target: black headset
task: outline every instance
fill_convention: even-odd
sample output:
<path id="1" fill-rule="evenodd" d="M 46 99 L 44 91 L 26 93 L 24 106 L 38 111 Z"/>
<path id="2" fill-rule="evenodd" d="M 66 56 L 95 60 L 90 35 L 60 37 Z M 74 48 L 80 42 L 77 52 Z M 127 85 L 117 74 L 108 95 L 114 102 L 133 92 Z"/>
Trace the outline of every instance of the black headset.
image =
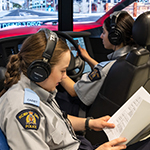
<path id="1" fill-rule="evenodd" d="M 116 28 L 117 20 L 120 15 L 120 14 L 124 13 L 128 13 L 125 11 L 118 11 L 116 12 L 115 12 L 112 14 L 110 16 L 111 21 L 110 26 L 110 30 L 108 36 L 108 38 L 111 44 L 116 45 L 122 44 L 121 43 L 123 40 L 123 36 L 121 30 L 118 28 Z"/>
<path id="2" fill-rule="evenodd" d="M 30 80 L 36 82 L 41 82 L 43 81 L 50 75 L 51 71 L 50 63 L 49 63 L 52 56 L 57 42 L 58 41 L 58 37 L 56 33 L 46 28 L 41 28 L 38 32 L 44 31 L 47 41 L 47 44 L 45 50 L 42 55 L 43 59 L 41 60 L 34 60 L 30 65 L 27 70 L 27 75 Z"/>

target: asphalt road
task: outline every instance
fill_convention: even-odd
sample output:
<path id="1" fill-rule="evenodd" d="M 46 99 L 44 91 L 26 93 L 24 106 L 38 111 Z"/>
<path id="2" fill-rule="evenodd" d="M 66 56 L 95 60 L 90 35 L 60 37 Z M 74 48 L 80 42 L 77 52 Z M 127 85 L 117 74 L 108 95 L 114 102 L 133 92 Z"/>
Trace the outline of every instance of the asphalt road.
<path id="1" fill-rule="evenodd" d="M 14 10 L 11 10 L 8 14 L 3 16 L 2 18 L 1 16 L 0 22 L 3 21 L 9 22 L 7 21 L 12 20 L 16 20 L 20 19 L 21 20 L 34 19 L 39 20 L 37 19 L 42 20 L 40 19 L 45 20 L 58 20 L 58 13 L 56 12 L 48 12 L 44 11 L 44 12 L 36 10 L 29 10 L 18 9 Z M 93 13 L 91 14 L 74 14 L 74 22 L 82 22 L 91 21 L 95 21 L 101 17 L 103 15 L 101 14 Z"/>

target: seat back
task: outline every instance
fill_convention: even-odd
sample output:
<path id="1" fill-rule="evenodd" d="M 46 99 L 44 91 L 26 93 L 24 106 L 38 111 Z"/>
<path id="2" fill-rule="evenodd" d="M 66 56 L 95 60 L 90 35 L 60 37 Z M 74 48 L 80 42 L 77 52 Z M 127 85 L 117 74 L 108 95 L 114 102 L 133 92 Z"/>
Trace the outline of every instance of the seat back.
<path id="1" fill-rule="evenodd" d="M 9 148 L 6 138 L 1 129 L 0 130 L 0 150 L 9 150 Z M 4 87 L 4 83 L 6 68 L 4 67 L 0 67 L 0 92 Z"/>
<path id="2" fill-rule="evenodd" d="M 0 150 L 9 150 L 9 148 L 6 138 L 1 129 L 0 130 Z"/>
<path id="3" fill-rule="evenodd" d="M 135 22 L 133 26 L 133 35 L 134 39 L 139 45 L 140 46 L 136 49 L 131 50 L 129 54 L 124 58 L 119 58 L 113 65 L 110 69 L 106 78 L 97 96 L 88 113 L 87 112 L 87 116 L 91 116 L 95 118 L 101 117 L 105 115 L 109 115 L 111 116 L 131 97 L 142 85 L 149 93 L 150 91 L 150 52 L 145 48 L 143 48 L 149 44 L 150 44 L 150 20 L 147 16 L 150 12 L 148 12 L 148 14 L 144 14 L 140 15 Z M 102 143 L 108 141 L 107 137 L 103 131 L 99 132 L 88 131 L 86 135 L 86 138 L 90 140 L 93 144 Z M 138 35 L 137 37 L 137 32 L 140 32 L 139 37 Z M 140 30 L 144 28 L 144 29 L 146 31 Z M 139 41 L 138 37 L 140 38 L 140 40 Z"/>
<path id="4" fill-rule="evenodd" d="M 149 81 L 150 67 L 150 52 L 147 50 L 143 48 L 140 48 L 136 50 L 130 52 L 125 59 L 118 59 L 115 64 L 114 64 L 110 70 L 108 75 L 105 80 L 103 85 L 100 91 L 101 95 L 105 96 L 119 107 L 126 102 L 126 100 L 142 86 L 146 86 L 144 85 Z"/>

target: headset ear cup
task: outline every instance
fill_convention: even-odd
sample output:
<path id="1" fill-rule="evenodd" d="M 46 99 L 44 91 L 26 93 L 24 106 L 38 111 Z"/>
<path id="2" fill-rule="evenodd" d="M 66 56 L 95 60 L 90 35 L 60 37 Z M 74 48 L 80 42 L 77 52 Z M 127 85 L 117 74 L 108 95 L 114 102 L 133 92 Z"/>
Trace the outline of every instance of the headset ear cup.
<path id="1" fill-rule="evenodd" d="M 45 80 L 50 75 L 51 71 L 50 64 L 45 62 L 42 60 L 37 60 L 33 62 L 32 62 L 28 68 L 27 73 L 28 78 L 32 81 L 37 82 L 41 82 Z"/>
<path id="2" fill-rule="evenodd" d="M 44 60 L 36 60 L 31 63 L 27 70 L 27 75 L 30 80 L 36 82 L 41 82 L 45 80 L 50 75 L 51 71 L 50 63 L 49 63 L 52 56 L 54 50 L 57 43 L 58 38 L 57 34 L 46 28 L 42 28 L 37 32 L 44 32 L 46 37 L 47 41 L 46 47 L 42 55 L 43 59 Z"/>
<path id="3" fill-rule="evenodd" d="M 116 28 L 114 29 L 113 29 L 109 32 L 108 37 L 109 40 L 111 44 L 116 45 L 122 44 L 120 43 L 123 41 L 122 36 L 122 34 L 120 30 Z"/>

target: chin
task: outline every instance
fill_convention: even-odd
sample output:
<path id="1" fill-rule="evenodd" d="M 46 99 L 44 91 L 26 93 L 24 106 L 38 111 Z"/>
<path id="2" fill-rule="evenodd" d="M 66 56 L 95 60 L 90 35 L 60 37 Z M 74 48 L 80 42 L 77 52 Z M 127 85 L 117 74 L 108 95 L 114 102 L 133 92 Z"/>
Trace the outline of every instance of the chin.
<path id="1" fill-rule="evenodd" d="M 55 88 L 53 88 L 49 91 L 53 91 L 52 92 L 56 90 L 56 86 Z"/>

